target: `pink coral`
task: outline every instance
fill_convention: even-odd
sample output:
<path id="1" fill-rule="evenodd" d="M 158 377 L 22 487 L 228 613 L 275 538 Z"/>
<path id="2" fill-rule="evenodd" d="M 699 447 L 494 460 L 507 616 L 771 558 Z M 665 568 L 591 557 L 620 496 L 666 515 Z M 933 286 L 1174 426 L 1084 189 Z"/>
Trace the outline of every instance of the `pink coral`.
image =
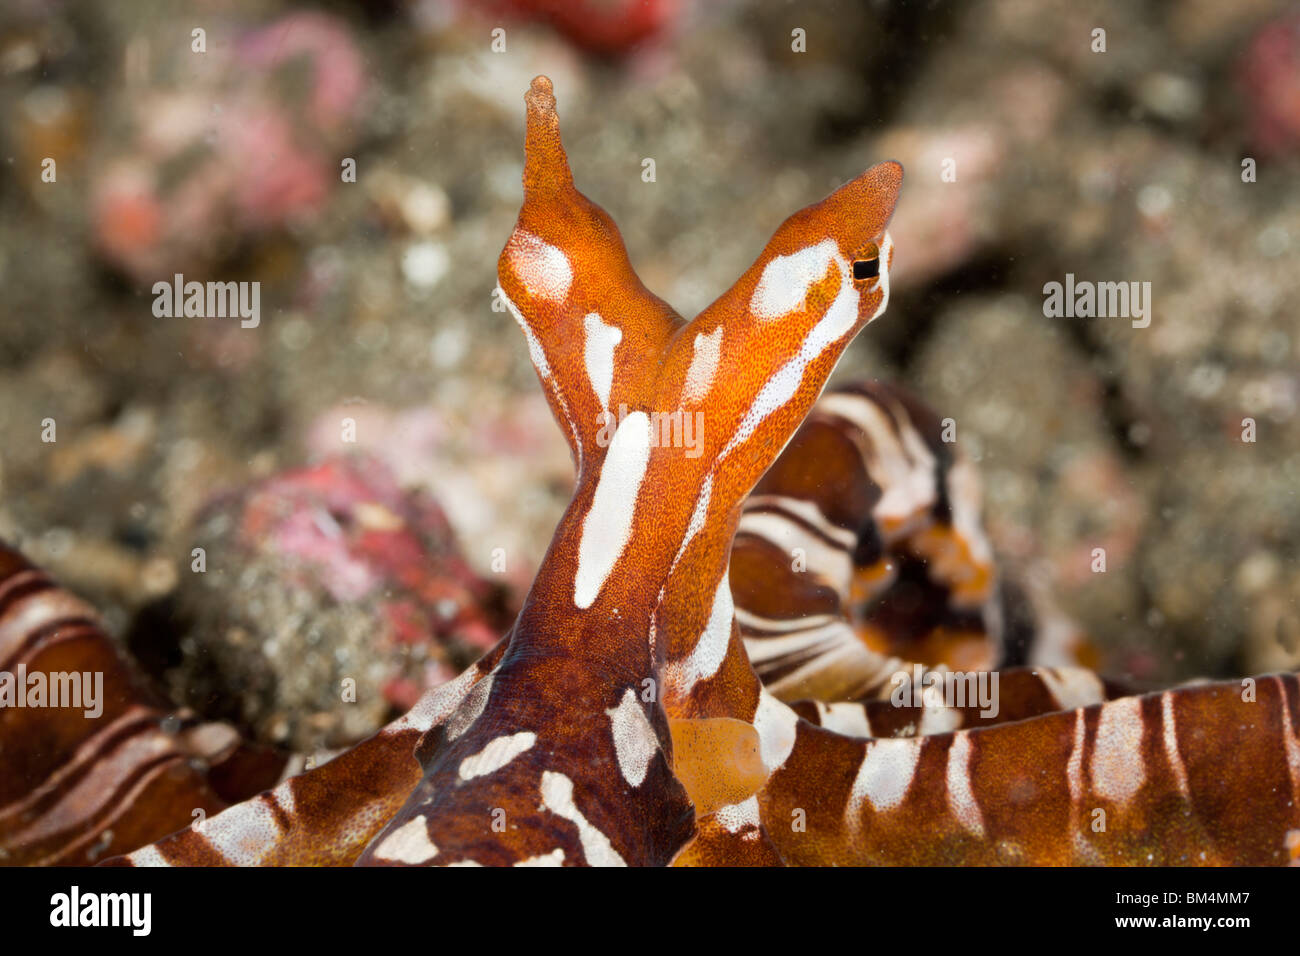
<path id="1" fill-rule="evenodd" d="M 1242 84 L 1247 96 L 1247 108 L 1252 142 L 1263 154 L 1271 156 L 1294 152 L 1300 144 L 1300 13 L 1269 22 L 1249 43 L 1241 65 Z"/>
<path id="2" fill-rule="evenodd" d="M 357 455 L 286 472 L 261 482 L 217 509 L 234 515 L 232 544 L 245 560 L 269 564 L 282 582 L 307 591 L 320 589 L 330 602 L 364 607 L 374 620 L 374 648 L 395 660 L 384 690 L 394 706 L 406 706 L 410 696 L 454 675 L 467 657 L 493 645 L 507 621 L 500 587 L 476 575 L 462 557 L 443 509 L 427 494 L 405 491 L 385 465 L 372 458 Z"/>
<path id="3" fill-rule="evenodd" d="M 251 33 L 240 41 L 236 55 L 241 63 L 260 71 L 272 71 L 295 61 L 306 61 L 311 69 L 310 111 L 313 122 L 325 128 L 333 128 L 351 121 L 365 88 L 364 64 L 346 27 L 335 18 L 316 12 L 299 11 L 287 15 L 271 25 Z"/>
<path id="4" fill-rule="evenodd" d="M 367 89 L 360 52 L 343 22 L 319 13 L 293 13 L 230 44 L 219 41 L 216 27 L 203 71 L 181 92 L 159 87 L 133 96 L 130 109 L 135 132 L 125 144 L 111 151 L 94 186 L 91 215 L 93 238 L 105 258 L 143 283 L 174 272 L 203 267 L 246 238 L 308 218 L 321 209 L 338 177 L 338 153 L 352 140 L 354 123 Z"/>

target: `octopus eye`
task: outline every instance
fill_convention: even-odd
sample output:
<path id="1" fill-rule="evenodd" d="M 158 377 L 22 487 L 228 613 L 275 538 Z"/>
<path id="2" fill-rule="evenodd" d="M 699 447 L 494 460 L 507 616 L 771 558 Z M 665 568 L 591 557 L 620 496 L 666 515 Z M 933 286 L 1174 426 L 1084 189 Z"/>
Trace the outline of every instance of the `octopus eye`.
<path id="1" fill-rule="evenodd" d="M 871 242 L 853 262 L 853 277 L 855 281 L 862 281 L 879 277 L 879 247 Z"/>

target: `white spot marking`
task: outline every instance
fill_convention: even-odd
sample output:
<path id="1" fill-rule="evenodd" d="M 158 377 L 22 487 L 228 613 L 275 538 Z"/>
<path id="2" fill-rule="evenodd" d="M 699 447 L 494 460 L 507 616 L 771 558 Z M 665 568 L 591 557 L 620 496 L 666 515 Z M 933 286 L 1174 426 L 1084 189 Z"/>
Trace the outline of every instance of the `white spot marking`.
<path id="1" fill-rule="evenodd" d="M 682 403 L 696 403 L 708 394 L 719 365 L 724 328 L 720 325 L 710 334 L 698 333 L 694 339 L 692 360 L 686 374 L 682 395 Z"/>
<path id="2" fill-rule="evenodd" d="M 413 708 L 389 727 L 395 732 L 410 728 L 425 732 L 440 724 L 452 715 L 471 689 L 480 679 L 479 668 L 472 666 L 456 678 L 424 693 Z"/>
<path id="3" fill-rule="evenodd" d="M 919 760 L 923 737 L 907 738 L 882 738 L 867 743 L 864 756 L 852 788 L 846 811 L 856 823 L 864 800 L 869 801 L 876 812 L 891 810 L 901 804 L 911 784 Z"/>
<path id="4" fill-rule="evenodd" d="M 832 620 L 823 624 L 816 624 L 823 616 L 809 619 L 809 627 L 805 629 L 793 627 L 779 635 L 760 635 L 747 639 L 746 647 L 752 663 L 768 662 L 792 656 L 810 657 L 814 648 L 819 648 L 823 654 L 845 643 L 851 638 L 861 643 L 852 627 L 842 620 Z"/>
<path id="5" fill-rule="evenodd" d="M 751 663 L 770 662 L 770 666 L 797 653 L 802 646 L 804 652 L 797 655 L 806 661 L 790 672 L 770 682 L 767 689 L 783 698 L 807 697 L 809 681 L 824 687 L 828 678 L 836 681 L 841 693 L 847 694 L 855 688 L 877 689 L 886 685 L 894 673 L 906 664 L 899 659 L 887 657 L 868 649 L 857 636 L 852 627 L 842 620 L 801 634 L 746 637 L 745 644 Z"/>
<path id="6" fill-rule="evenodd" d="M 752 721 L 760 737 L 760 755 L 764 766 L 770 774 L 784 764 L 794 747 L 796 740 L 798 716 L 792 709 L 763 689 Z"/>
<path id="7" fill-rule="evenodd" d="M 852 552 L 858 543 L 856 533 L 833 523 L 828 519 L 817 503 L 802 499 L 781 495 L 753 495 L 745 500 L 745 509 L 780 510 L 796 517 L 807 523 L 821 534 L 847 551 Z"/>
<path id="8" fill-rule="evenodd" d="M 574 788 L 572 780 L 562 773 L 544 770 L 541 783 L 541 794 L 544 808 L 576 825 L 586 861 L 592 866 L 627 866 L 625 862 L 602 832 L 589 823 L 573 801 Z"/>
<path id="9" fill-rule="evenodd" d="M 972 557 L 982 565 L 989 565 L 993 560 L 992 549 L 982 525 L 980 516 L 982 495 L 978 473 L 973 463 L 963 458 L 957 461 L 950 470 L 947 480 L 953 527 L 969 547 Z"/>
<path id="10" fill-rule="evenodd" d="M 922 708 L 918 734 L 924 736 L 949 733 L 957 729 L 961 723 L 961 711 L 940 704 L 926 705 Z"/>
<path id="11" fill-rule="evenodd" d="M 659 742 L 652 726 L 637 698 L 636 692 L 629 688 L 625 692 L 618 706 L 604 711 L 611 721 L 611 730 L 620 771 L 627 782 L 634 787 L 639 787 L 644 780 L 650 763 L 659 748 Z"/>
<path id="12" fill-rule="evenodd" d="M 649 459 L 651 442 L 649 417 L 642 411 L 634 411 L 624 419 L 612 439 L 589 510 L 584 520 L 575 577 L 574 604 L 585 610 L 591 606 L 624 550 L 630 537 L 634 513 Z"/>
<path id="13" fill-rule="evenodd" d="M 848 736 L 865 737 L 873 737 L 865 707 L 860 704 L 845 702 L 835 702 L 828 705 L 822 716 L 822 727 Z"/>
<path id="14" fill-rule="evenodd" d="M 557 382 L 554 378 L 540 342 L 514 302 L 498 287 L 502 299 L 526 337 L 530 353 L 530 357 L 539 376 L 543 382 L 549 384 L 572 436 L 577 459 L 577 472 L 581 476 L 584 458 L 580 434 L 567 402 Z"/>
<path id="15" fill-rule="evenodd" d="M 411 864 L 423 864 L 438 855 L 438 849 L 428 837 L 426 817 L 421 813 L 387 835 L 375 850 L 374 855 L 382 859 Z"/>
<path id="16" fill-rule="evenodd" d="M 527 231 L 517 230 L 512 237 L 509 259 L 510 265 L 523 286 L 531 295 L 554 301 L 561 301 L 568 295 L 573 279 L 573 271 L 570 261 L 563 251 Z"/>
<path id="17" fill-rule="evenodd" d="M 63 617 L 78 616 L 94 616 L 95 612 L 87 604 L 65 592 L 59 591 L 41 591 L 13 601 L 0 621 L 0 660 L 6 660 L 16 653 L 23 642 L 35 630 Z M 21 579 L 40 580 L 38 575 L 20 574 L 11 579 L 13 585 L 19 584 Z M 11 584 L 4 589 L 10 591 Z"/>
<path id="18" fill-rule="evenodd" d="M 715 814 L 716 820 L 721 827 L 729 833 L 736 834 L 749 827 L 758 827 L 760 823 L 760 812 L 756 794 L 739 803 L 725 806 L 718 809 Z"/>
<path id="19" fill-rule="evenodd" d="M 747 511 L 743 513 L 736 534 L 751 534 L 768 542 L 787 555 L 795 554 L 795 549 L 801 550 L 806 558 L 806 571 L 845 597 L 849 594 L 854 569 L 851 551 L 826 542 L 822 536 L 814 533 L 788 515 L 778 511 Z"/>
<path id="20" fill-rule="evenodd" d="M 685 552 L 688 545 L 703 528 L 706 520 L 712 492 L 713 475 L 711 471 L 707 476 L 698 495 L 684 538 L 671 564 L 669 574 L 671 575 Z"/>
<path id="21" fill-rule="evenodd" d="M 491 741 L 478 753 L 464 759 L 458 769 L 458 776 L 464 781 L 491 774 L 505 766 L 518 756 L 531 748 L 537 741 L 536 733 L 526 731 L 495 738 Z"/>
<path id="22" fill-rule="evenodd" d="M 724 573 L 716 589 L 709 618 L 688 657 L 683 660 L 671 662 L 668 669 L 679 694 L 688 694 L 698 681 L 713 677 L 718 671 L 726 657 L 732 632 L 733 602 L 729 584 L 729 573 Z"/>
<path id="23" fill-rule="evenodd" d="M 1170 692 L 1164 692 L 1162 696 L 1162 735 L 1167 760 L 1178 783 L 1180 793 L 1186 798 L 1190 796 L 1189 785 L 1185 768 L 1178 747 L 1173 698 Z"/>
<path id="24" fill-rule="evenodd" d="M 1072 804 L 1076 804 L 1081 800 L 1083 788 L 1082 777 L 1082 759 L 1084 750 L 1086 726 L 1083 711 L 1079 710 L 1076 715 L 1073 744 L 1066 770 L 1068 787 L 1071 795 Z"/>
<path id="25" fill-rule="evenodd" d="M 163 856 L 161 852 L 154 846 L 150 845 L 128 854 L 128 858 L 135 867 L 170 867 L 171 865 Z"/>
<path id="26" fill-rule="evenodd" d="M 807 292 L 817 282 L 824 278 L 831 262 L 840 257 L 836 241 L 829 238 L 791 254 L 774 257 L 764 268 L 751 299 L 750 311 L 761 320 L 770 321 L 804 309 Z"/>
<path id="27" fill-rule="evenodd" d="M 879 247 L 879 272 L 878 287 L 882 294 L 881 302 L 872 317 L 871 321 L 883 314 L 887 307 L 890 294 L 890 280 L 889 271 L 892 258 L 892 237 L 886 232 Z"/>
<path id="28" fill-rule="evenodd" d="M 948 753 L 947 770 L 947 799 L 949 808 L 953 815 L 969 832 L 978 837 L 984 837 L 982 813 L 973 793 L 969 770 L 969 764 L 972 748 L 968 733 L 955 734 Z"/>
<path id="29" fill-rule="evenodd" d="M 1143 725 L 1139 698 L 1122 698 L 1101 706 L 1091 767 L 1092 789 L 1098 796 L 1120 804 L 1128 803 L 1143 785 L 1145 776 L 1141 747 Z"/>
<path id="30" fill-rule="evenodd" d="M 866 464 L 873 479 L 881 488 L 881 496 L 872 510 L 889 540 L 906 533 L 917 520 L 928 515 L 937 497 L 935 459 L 923 442 L 906 440 L 912 430 L 907 427 L 899 427 L 903 437 L 899 436 L 884 409 L 869 397 L 849 393 L 834 393 L 824 397 L 817 406 L 819 412 L 836 416 L 854 424 L 868 436 L 870 447 Z"/>
<path id="31" fill-rule="evenodd" d="M 565 854 L 562 848 L 557 848 L 549 853 L 531 857 L 515 862 L 513 867 L 560 867 L 564 864 Z"/>
<path id="32" fill-rule="evenodd" d="M 1082 668 L 1070 667 L 1055 668 L 1047 667 L 1039 667 L 1033 672 L 1041 679 L 1061 710 L 1069 710 L 1087 706 L 1101 702 L 1104 698 L 1104 688 L 1095 674 Z"/>
<path id="33" fill-rule="evenodd" d="M 240 866 L 257 866 L 277 846 L 283 834 L 277 819 L 265 801 L 254 799 L 237 804 L 204 822 L 196 831 L 232 864 Z"/>
<path id="34" fill-rule="evenodd" d="M 734 613 L 744 632 L 760 634 L 764 636 L 807 631 L 814 628 L 840 623 L 838 615 L 827 614 L 809 615 L 793 618 L 779 619 L 762 616 L 738 607 Z"/>
<path id="35" fill-rule="evenodd" d="M 734 449 L 747 440 L 767 417 L 783 406 L 798 392 L 807 366 L 833 344 L 851 330 L 856 323 L 860 296 L 852 284 L 850 268 L 842 256 L 835 254 L 831 260 L 837 263 L 841 278 L 841 288 L 825 314 L 810 331 L 804 340 L 798 353 L 768 379 L 740 422 L 727 445 L 719 456 L 720 462 Z M 821 245 L 835 248 L 832 240 L 825 240 Z"/>
<path id="36" fill-rule="evenodd" d="M 588 377 L 603 409 L 608 411 L 615 367 L 615 348 L 622 341 L 623 333 L 618 327 L 605 324 L 598 313 L 593 312 L 586 316 L 584 322 L 585 333 L 584 356 Z"/>
<path id="37" fill-rule="evenodd" d="M 529 348 L 530 358 L 540 377 L 545 381 L 551 378 L 552 372 L 541 344 L 531 327 L 515 304 L 506 294 L 503 289 L 498 289 L 503 300 L 525 336 Z"/>

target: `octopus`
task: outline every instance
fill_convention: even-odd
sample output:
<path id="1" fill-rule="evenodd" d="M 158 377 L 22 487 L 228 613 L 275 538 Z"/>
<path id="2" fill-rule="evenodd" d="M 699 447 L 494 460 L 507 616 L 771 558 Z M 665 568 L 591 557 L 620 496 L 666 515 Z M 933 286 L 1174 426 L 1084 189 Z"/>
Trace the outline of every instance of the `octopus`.
<path id="1" fill-rule="evenodd" d="M 1131 693 L 1080 665 L 1081 648 L 1037 622 L 1012 628 L 1006 595 L 980 524 L 978 478 L 929 409 L 901 388 L 870 382 L 825 389 L 848 343 L 888 307 L 894 247 L 888 228 L 903 182 L 902 167 L 884 161 L 784 221 L 736 284 L 690 322 L 641 284 L 610 215 L 576 190 L 562 143 L 551 81 L 537 76 L 527 94 L 523 208 L 498 262 L 499 297 L 520 327 L 541 387 L 576 463 L 575 492 L 516 620 L 495 645 L 457 677 L 425 692 L 404 716 L 329 761 L 271 784 L 284 762 L 242 741 L 234 730 L 153 701 L 87 607 L 10 549 L 0 550 L 0 667 L 9 672 L 103 671 L 107 704 L 94 720 L 71 708 L 0 709 L 0 843 L 6 862 L 134 865 L 620 866 L 624 865 L 1293 864 L 1300 855 L 1300 684 L 1292 673 Z"/>

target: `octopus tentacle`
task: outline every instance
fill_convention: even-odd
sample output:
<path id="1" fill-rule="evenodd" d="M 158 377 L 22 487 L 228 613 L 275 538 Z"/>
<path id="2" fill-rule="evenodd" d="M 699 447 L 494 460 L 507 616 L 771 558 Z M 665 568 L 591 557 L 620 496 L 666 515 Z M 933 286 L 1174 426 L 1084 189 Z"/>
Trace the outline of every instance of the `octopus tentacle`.
<path id="1" fill-rule="evenodd" d="M 990 549 L 980 526 L 978 484 L 971 466 L 944 437 L 940 419 L 900 388 L 864 382 L 828 391 L 747 501 L 733 551 L 733 565 L 744 569 L 736 588 L 737 613 L 751 662 L 772 693 L 786 700 L 808 697 L 829 702 L 889 694 L 893 676 L 912 664 L 986 670 L 1004 660 L 997 588 Z"/>
<path id="2" fill-rule="evenodd" d="M 87 864 L 154 840 L 190 822 L 194 812 L 215 813 L 261 789 L 276 778 L 284 761 L 241 742 L 232 727 L 199 723 L 190 713 L 169 708 L 101 628 L 96 612 L 14 551 L 0 543 L 0 752 L 4 752 L 5 772 L 0 775 L 0 861 L 10 864 Z M 17 705 L 17 695 L 30 695 L 39 689 L 40 699 Z"/>
<path id="3" fill-rule="evenodd" d="M 683 321 L 668 305 L 648 291 L 636 276 L 618 230 L 606 212 L 576 190 L 560 136 L 559 122 L 550 81 L 539 76 L 526 95 L 526 161 L 523 180 L 525 200 L 516 225 L 499 258 L 499 294 L 526 337 L 532 362 L 556 417 L 569 440 L 580 471 L 587 460 L 603 461 L 619 406 L 638 406 L 646 400 L 656 358 Z"/>
<path id="4" fill-rule="evenodd" d="M 791 754 L 759 797 L 768 835 L 788 863 L 1107 865 L 1292 864 L 1300 821 L 1300 683 L 1294 674 L 1258 679 L 1257 695 L 1243 695 L 1242 683 L 1222 682 L 1118 700 L 1005 725 L 910 739 L 853 740 L 801 722 Z"/>
<path id="5" fill-rule="evenodd" d="M 846 701 L 797 700 L 790 705 L 794 711 L 811 724 L 854 737 L 911 737 L 1008 723 L 1102 702 L 1115 696 L 1093 672 L 1083 668 L 1015 668 L 985 672 L 954 672 L 925 670 L 914 664 L 913 674 L 901 670 L 888 698 L 867 697 Z"/>
<path id="6" fill-rule="evenodd" d="M 413 752 L 423 735 L 447 722 L 481 683 L 504 652 L 508 637 L 456 679 L 426 692 L 407 714 L 325 764 L 289 778 L 272 789 L 113 862 L 132 866 L 227 865 L 350 865 L 407 798 L 422 776 Z"/>

